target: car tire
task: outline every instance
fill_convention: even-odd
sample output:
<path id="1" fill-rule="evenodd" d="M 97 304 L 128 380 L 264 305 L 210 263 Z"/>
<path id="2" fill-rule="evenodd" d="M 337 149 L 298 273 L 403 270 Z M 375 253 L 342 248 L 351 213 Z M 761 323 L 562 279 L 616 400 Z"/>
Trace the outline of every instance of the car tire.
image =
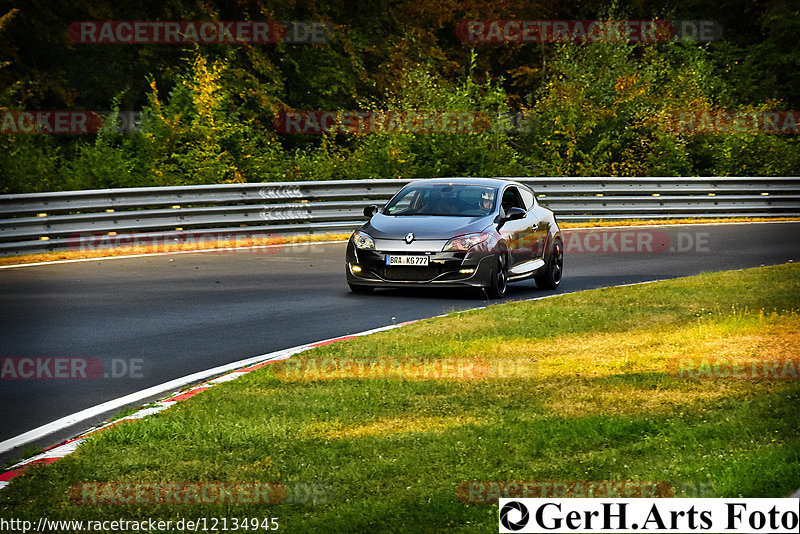
<path id="1" fill-rule="evenodd" d="M 561 240 L 557 238 L 554 242 L 546 267 L 538 274 L 534 278 L 537 287 L 544 289 L 556 289 L 560 284 L 563 274 L 563 244 Z"/>
<path id="2" fill-rule="evenodd" d="M 506 293 L 508 281 L 508 273 L 507 269 L 508 263 L 506 253 L 496 254 L 495 263 L 492 271 L 490 284 L 487 288 L 487 294 L 492 299 L 500 299 L 504 297 Z"/>
<path id="3" fill-rule="evenodd" d="M 362 294 L 369 294 L 373 292 L 374 288 L 372 287 L 352 284 L 348 284 L 350 289 L 353 293 Z"/>

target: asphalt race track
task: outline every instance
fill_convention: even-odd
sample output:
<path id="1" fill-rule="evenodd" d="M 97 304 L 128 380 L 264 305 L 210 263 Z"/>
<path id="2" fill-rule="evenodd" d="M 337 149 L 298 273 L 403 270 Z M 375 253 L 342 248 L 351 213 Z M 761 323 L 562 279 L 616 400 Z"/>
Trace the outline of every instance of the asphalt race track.
<path id="1" fill-rule="evenodd" d="M 344 243 L 240 251 L 184 254 L 0 269 L 0 358 L 45 357 L 95 358 L 103 363 L 101 372 L 95 379 L 14 379 L 4 375 L 0 383 L 0 442 L 82 409 L 198 371 L 291 346 L 485 304 L 478 293 L 449 290 L 383 290 L 371 295 L 351 295 L 344 280 Z M 800 222 L 710 225 L 607 230 L 589 237 L 586 231 L 566 240 L 565 276 L 558 293 L 697 274 L 702 272 L 752 267 L 800 260 Z M 531 281 L 510 285 L 506 301 L 548 296 Z M 99 417 L 39 440 L 38 446 L 50 445 L 103 420 Z M 625 239 L 624 232 L 655 232 L 643 242 L 666 245 L 664 252 L 635 251 L 638 237 Z M 21 449 L 5 454 L 2 459 L 21 457 Z"/>

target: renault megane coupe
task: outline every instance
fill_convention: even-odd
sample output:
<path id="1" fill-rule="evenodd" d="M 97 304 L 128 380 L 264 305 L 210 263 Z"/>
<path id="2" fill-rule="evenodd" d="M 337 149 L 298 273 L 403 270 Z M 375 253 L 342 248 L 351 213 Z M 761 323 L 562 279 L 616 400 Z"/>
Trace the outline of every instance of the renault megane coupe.
<path id="1" fill-rule="evenodd" d="M 355 231 L 348 242 L 346 254 L 346 277 L 352 292 L 366 293 L 378 288 L 430 286 L 483 288 L 491 298 L 503 298 L 508 282 L 533 278 L 539 288 L 554 289 L 560 284 L 563 270 L 563 240 L 554 213 L 538 204 L 534 192 L 525 185 L 508 180 L 481 178 L 445 178 L 417 180 L 406 185 L 380 209 L 376 206 L 365 207 L 364 214 L 371 219 Z"/>

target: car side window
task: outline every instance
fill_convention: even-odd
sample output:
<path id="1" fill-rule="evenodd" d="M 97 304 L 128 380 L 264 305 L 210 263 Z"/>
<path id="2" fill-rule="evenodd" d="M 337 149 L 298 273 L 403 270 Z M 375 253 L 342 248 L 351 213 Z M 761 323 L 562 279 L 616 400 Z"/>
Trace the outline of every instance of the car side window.
<path id="1" fill-rule="evenodd" d="M 525 206 L 522 202 L 516 187 L 511 186 L 506 188 L 503 194 L 502 201 L 502 206 L 504 211 L 507 212 L 510 208 L 514 207 L 518 207 L 527 210 Z"/>
<path id="2" fill-rule="evenodd" d="M 535 204 L 535 201 L 533 192 L 526 188 L 522 187 L 517 189 L 521 196 L 525 206 L 525 210 L 529 210 L 533 208 Z"/>

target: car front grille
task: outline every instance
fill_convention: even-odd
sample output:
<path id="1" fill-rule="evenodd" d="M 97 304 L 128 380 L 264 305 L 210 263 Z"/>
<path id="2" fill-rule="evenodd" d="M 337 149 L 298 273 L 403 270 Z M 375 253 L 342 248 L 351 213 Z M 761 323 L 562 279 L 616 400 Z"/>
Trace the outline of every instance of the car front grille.
<path id="1" fill-rule="evenodd" d="M 437 267 L 405 266 L 388 266 L 384 268 L 384 278 L 388 280 L 399 281 L 425 281 L 433 279 L 440 273 Z"/>

